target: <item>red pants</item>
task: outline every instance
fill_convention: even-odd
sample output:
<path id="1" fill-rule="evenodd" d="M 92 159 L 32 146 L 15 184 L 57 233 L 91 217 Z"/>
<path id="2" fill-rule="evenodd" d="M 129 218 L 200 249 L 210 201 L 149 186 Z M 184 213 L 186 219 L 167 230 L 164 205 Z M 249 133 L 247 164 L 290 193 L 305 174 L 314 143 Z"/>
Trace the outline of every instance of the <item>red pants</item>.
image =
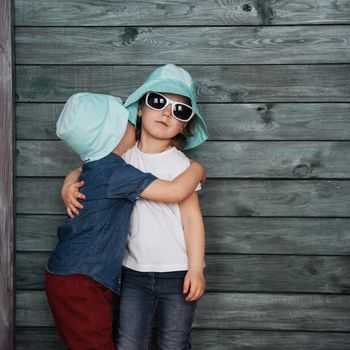
<path id="1" fill-rule="evenodd" d="M 58 332 L 62 340 L 70 350 L 115 350 L 112 334 L 112 309 L 113 293 L 107 288 L 88 277 L 79 274 L 66 276 L 62 276 L 46 273 L 45 280 L 45 289 Z"/>

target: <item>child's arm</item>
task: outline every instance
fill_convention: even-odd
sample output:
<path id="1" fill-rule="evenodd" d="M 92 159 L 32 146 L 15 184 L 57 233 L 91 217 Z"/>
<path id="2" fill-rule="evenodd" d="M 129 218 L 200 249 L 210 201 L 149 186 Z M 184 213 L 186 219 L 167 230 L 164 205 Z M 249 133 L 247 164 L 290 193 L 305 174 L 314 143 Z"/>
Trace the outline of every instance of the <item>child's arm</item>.
<path id="1" fill-rule="evenodd" d="M 200 163 L 193 161 L 190 165 L 187 170 L 171 181 L 162 180 L 158 179 L 152 182 L 140 195 L 140 197 L 151 200 L 169 203 L 177 203 L 182 201 L 190 195 L 195 189 L 199 182 L 205 182 L 205 171 L 203 167 Z M 77 190 L 84 185 L 84 181 L 77 182 L 81 173 L 81 168 L 77 168 L 70 172 L 65 179 L 61 192 L 62 198 L 65 204 L 68 215 L 72 218 L 76 215 L 80 215 L 77 208 L 83 209 L 83 205 L 76 198 L 87 198 Z"/>
<path id="2" fill-rule="evenodd" d="M 192 161 L 188 169 L 176 177 L 173 181 L 169 181 L 163 180 L 158 179 L 151 183 L 140 195 L 140 197 L 151 200 L 156 201 L 167 203 L 178 203 L 184 200 L 192 193 L 193 193 L 199 182 L 203 183 L 205 180 L 205 171 L 202 165 L 198 162 Z"/>
<path id="3" fill-rule="evenodd" d="M 186 301 L 191 301 L 198 300 L 203 294 L 205 289 L 204 268 L 205 242 L 204 226 L 197 193 L 195 192 L 185 200 L 179 204 L 181 214 L 181 218 L 184 230 L 188 260 L 188 271 L 185 277 L 183 289 L 183 293 L 187 294 Z"/>

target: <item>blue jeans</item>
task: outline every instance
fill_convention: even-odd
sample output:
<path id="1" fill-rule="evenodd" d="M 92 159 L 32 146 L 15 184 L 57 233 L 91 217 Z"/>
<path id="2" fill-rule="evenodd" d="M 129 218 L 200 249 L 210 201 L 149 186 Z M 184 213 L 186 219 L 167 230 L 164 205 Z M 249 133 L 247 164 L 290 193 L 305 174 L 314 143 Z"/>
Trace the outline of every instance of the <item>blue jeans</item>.
<path id="1" fill-rule="evenodd" d="M 144 350 L 148 349 L 152 326 L 152 319 L 157 305 L 159 309 L 158 340 L 158 350 L 184 350 L 191 349 L 191 331 L 192 323 L 197 302 L 186 302 L 183 292 L 183 284 L 186 271 L 166 272 L 139 272 L 127 268 L 123 268 L 122 277 L 122 290 L 120 302 L 120 308 L 117 340 L 116 345 L 118 350 Z"/>

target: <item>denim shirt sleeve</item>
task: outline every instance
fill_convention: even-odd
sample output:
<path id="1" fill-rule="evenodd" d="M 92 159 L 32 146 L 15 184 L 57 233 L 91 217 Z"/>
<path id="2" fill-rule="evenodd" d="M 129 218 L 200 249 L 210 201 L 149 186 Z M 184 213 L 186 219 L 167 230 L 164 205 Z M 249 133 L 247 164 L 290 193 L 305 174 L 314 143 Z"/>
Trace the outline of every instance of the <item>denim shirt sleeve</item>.
<path id="1" fill-rule="evenodd" d="M 131 201 L 134 201 L 138 198 L 139 194 L 143 192 L 157 177 L 149 173 L 144 173 L 131 165 L 126 164 L 120 168 L 115 170 L 112 174 L 109 180 L 107 191 L 107 196 L 110 198 L 125 198 Z"/>

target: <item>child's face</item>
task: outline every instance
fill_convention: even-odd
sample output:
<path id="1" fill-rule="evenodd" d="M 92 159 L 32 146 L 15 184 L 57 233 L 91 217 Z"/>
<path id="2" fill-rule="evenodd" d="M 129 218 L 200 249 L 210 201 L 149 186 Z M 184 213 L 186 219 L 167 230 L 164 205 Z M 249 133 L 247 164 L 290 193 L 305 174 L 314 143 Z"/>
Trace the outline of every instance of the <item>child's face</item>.
<path id="1" fill-rule="evenodd" d="M 167 139 L 169 140 L 181 132 L 184 127 L 187 124 L 176 119 L 172 116 L 172 105 L 170 104 L 162 110 L 155 110 L 151 108 L 144 104 L 143 106 L 139 107 L 138 116 L 142 116 L 142 124 L 141 135 L 145 132 L 155 138 L 160 139 Z M 180 95 L 167 93 L 163 93 L 161 94 L 177 102 L 188 103 L 186 97 Z"/>

